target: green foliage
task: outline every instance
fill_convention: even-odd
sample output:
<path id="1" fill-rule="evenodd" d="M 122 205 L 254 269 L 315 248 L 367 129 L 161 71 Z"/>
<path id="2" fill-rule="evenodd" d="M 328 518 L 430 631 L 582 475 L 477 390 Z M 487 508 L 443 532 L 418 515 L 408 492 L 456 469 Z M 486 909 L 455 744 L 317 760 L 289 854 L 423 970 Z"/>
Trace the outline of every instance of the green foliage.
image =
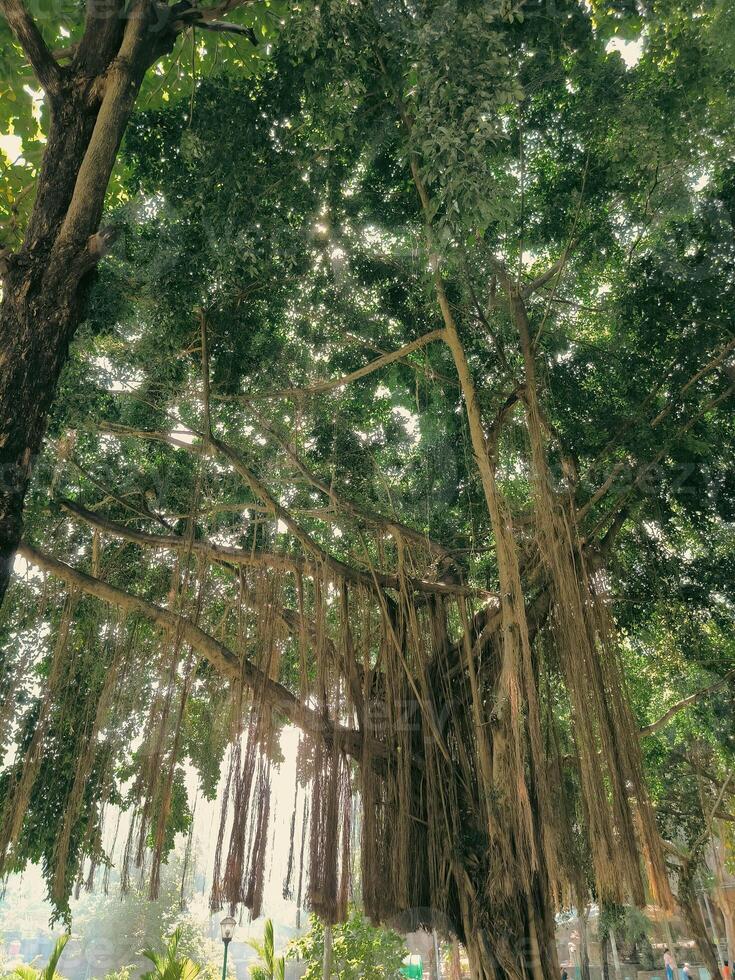
<path id="1" fill-rule="evenodd" d="M 141 980 L 196 980 L 201 971 L 201 966 L 188 957 L 179 953 L 179 947 L 182 935 L 181 929 L 177 928 L 169 937 L 165 950 L 162 954 L 150 948 L 143 951 L 143 955 L 153 964 L 153 970 L 148 971 L 141 974 Z"/>
<path id="2" fill-rule="evenodd" d="M 7 976 L 16 980 L 62 980 L 62 976 L 56 969 L 64 949 L 70 938 L 70 933 L 65 933 L 57 939 L 50 957 L 45 967 L 39 968 L 32 965 L 19 965 Z"/>
<path id="3" fill-rule="evenodd" d="M 335 974 L 344 980 L 357 980 L 361 977 L 368 976 L 385 980 L 399 980 L 401 975 L 399 971 L 407 951 L 403 938 L 391 930 L 371 925 L 357 907 L 351 907 L 346 922 L 332 927 L 333 967 Z M 309 933 L 291 943 L 290 956 L 297 956 L 308 964 L 303 980 L 319 980 L 322 975 L 324 948 L 324 925 L 317 917 L 311 916 Z"/>
<path id="4" fill-rule="evenodd" d="M 116 970 L 108 972 L 105 976 L 104 980 L 131 980 L 131 972 L 133 968 L 132 966 L 125 965 Z"/>
<path id="5" fill-rule="evenodd" d="M 252 980 L 284 980 L 285 974 L 285 957 L 275 955 L 274 931 L 272 919 L 265 919 L 262 941 L 248 940 L 248 944 L 257 952 L 261 962 L 249 968 Z"/>
<path id="6" fill-rule="evenodd" d="M 731 338 L 735 290 L 735 179 L 728 136 L 735 128 L 732 19 L 718 2 L 591 3 L 537 0 L 516 4 L 436 1 L 413 5 L 346 0 L 306 0 L 286 16 L 285 3 L 246 5 L 236 14 L 274 44 L 198 39 L 195 90 L 184 42 L 148 79 L 126 140 L 108 208 L 122 235 L 90 291 L 87 322 L 75 341 L 26 508 L 27 538 L 90 571 L 92 534 L 57 508 L 65 495 L 141 531 L 182 533 L 194 508 L 194 535 L 243 547 L 297 553 L 294 537 L 258 516 L 253 495 L 231 472 L 182 449 L 99 433 L 100 420 L 162 431 L 202 424 L 199 308 L 207 312 L 215 425 L 325 550 L 360 567 L 395 563 L 395 540 L 372 541 L 368 521 L 352 520 L 299 476 L 278 441 L 285 442 L 335 495 L 401 521 L 452 549 L 469 584 L 497 589 L 494 546 L 450 357 L 441 343 L 430 346 L 352 384 L 313 396 L 273 398 L 273 392 L 341 377 L 439 325 L 422 214 L 410 175 L 412 154 L 429 190 L 444 277 L 486 421 L 494 419 L 523 376 L 517 337 L 495 291 L 498 256 L 526 284 L 574 244 L 559 278 L 528 299 L 555 477 L 566 493 L 569 465 L 580 476 L 572 488 L 576 507 L 590 505 L 582 531 L 591 541 L 613 527 L 605 577 L 636 717 L 643 726 L 735 665 L 735 422 L 731 401 L 729 360 L 682 390 Z M 724 687 L 643 742 L 645 765 L 663 833 L 685 845 L 695 841 L 735 755 L 732 688 Z M 95 602 L 79 600 L 64 690 L 78 694 L 52 713 L 14 868 L 38 860 L 49 873 L 74 766 L 109 656 Z M 14 740 L 26 748 L 36 722 L 63 605 L 59 595 L 31 577 L 8 596 L 0 626 L 0 704 L 14 691 L 14 717 L 0 729 L 0 756 Z M 105 794 L 132 808 L 143 757 L 129 748 L 149 711 L 160 664 L 157 631 L 140 622 L 136 682 L 91 773 L 72 838 L 70 884 L 87 841 L 100 852 L 99 807 Z M 191 825 L 182 767 L 195 766 L 203 795 L 214 798 L 227 739 L 226 684 L 204 663 L 196 672 L 182 722 L 165 850 Z M 3 173 L 0 212 L 17 238 L 32 190 L 22 195 L 37 166 L 46 111 L 21 88 L 30 79 L 13 44 L 1 55 L 18 78 L 3 105 L 0 130 L 22 135 L 25 161 Z M 173 564 L 170 554 L 104 541 L 102 574 L 110 583 L 159 604 L 168 602 Z M 514 405 L 498 444 L 498 475 L 525 548 L 531 496 L 521 404 Z M 237 594 L 223 568 L 211 566 L 199 624 L 245 655 L 255 652 L 233 612 Z M 554 675 L 554 650 L 542 651 L 550 666 L 545 707 L 554 718 L 563 755 L 574 751 L 568 698 Z M 73 43 L 79 32 L 79 6 L 61 5 L 57 22 L 41 24 L 51 46 Z M 278 680 L 298 691 L 299 644 L 284 639 Z M 640 41 L 640 60 L 629 68 L 608 44 L 612 37 Z M 562 775 L 575 827 L 581 825 L 575 772 Z M 0 774 L 0 800 L 6 795 L 12 770 Z M 584 868 L 584 840 L 573 838 Z"/>

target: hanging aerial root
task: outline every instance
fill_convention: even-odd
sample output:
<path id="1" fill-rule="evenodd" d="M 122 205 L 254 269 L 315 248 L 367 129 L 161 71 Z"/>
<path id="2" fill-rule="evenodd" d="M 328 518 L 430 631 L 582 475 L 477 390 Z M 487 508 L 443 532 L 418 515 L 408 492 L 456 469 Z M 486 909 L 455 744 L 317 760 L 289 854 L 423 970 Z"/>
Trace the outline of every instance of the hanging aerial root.
<path id="1" fill-rule="evenodd" d="M 589 829 L 589 839 L 600 895 L 606 900 L 621 902 L 628 898 L 627 890 L 638 904 L 645 904 L 645 891 L 639 855 L 639 842 L 646 854 L 653 888 L 664 907 L 672 903 L 655 821 L 643 781 L 637 728 L 626 700 L 618 653 L 610 640 L 611 628 L 589 576 L 577 529 L 572 502 L 568 495 L 555 492 L 546 452 L 543 418 L 539 402 L 529 325 L 522 297 L 510 286 L 511 310 L 520 338 L 526 374 L 525 405 L 530 443 L 537 535 L 553 595 L 552 629 L 571 702 L 576 744 L 579 752 L 581 782 Z M 631 789 L 636 798 L 639 835 L 630 798 Z"/>

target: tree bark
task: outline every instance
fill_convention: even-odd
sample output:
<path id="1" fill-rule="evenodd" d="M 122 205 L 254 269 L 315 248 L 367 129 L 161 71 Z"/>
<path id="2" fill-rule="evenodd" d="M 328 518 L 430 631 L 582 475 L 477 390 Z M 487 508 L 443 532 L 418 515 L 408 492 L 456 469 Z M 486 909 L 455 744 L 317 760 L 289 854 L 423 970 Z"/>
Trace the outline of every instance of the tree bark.
<path id="1" fill-rule="evenodd" d="M 461 938 L 467 952 L 471 976 L 477 980 L 559 980 L 560 971 L 555 938 L 555 925 L 552 907 L 537 876 L 527 902 L 520 900 L 516 903 L 517 923 L 508 920 L 505 909 L 506 923 L 513 935 L 490 933 L 486 927 L 476 925 L 469 912 L 465 912 L 462 925 L 464 934 Z M 473 909 L 473 895 L 469 894 L 460 899 L 460 906 L 466 910 Z"/>
<path id="2" fill-rule="evenodd" d="M 582 980 L 590 980 L 590 971 L 587 927 L 587 915 L 586 910 L 582 910 L 578 916 L 578 920 L 580 937 L 580 964 Z"/>
<path id="3" fill-rule="evenodd" d="M 703 889 L 702 897 L 709 922 L 713 941 L 716 951 L 719 965 L 721 969 L 724 965 L 724 959 L 722 955 L 720 943 L 720 938 L 718 934 L 715 920 L 712 912 L 712 908 L 707 893 Z"/>
<path id="4" fill-rule="evenodd" d="M 34 462 L 40 450 L 60 373 L 67 359 L 69 346 L 82 316 L 85 280 L 105 251 L 107 236 L 98 232 L 106 191 L 124 131 L 147 68 L 173 45 L 173 26 L 160 30 L 152 0 L 139 0 L 123 20 L 122 5 L 89 3 L 85 31 L 70 67 L 63 69 L 54 60 L 21 0 L 1 0 L 2 10 L 46 91 L 50 115 L 47 143 L 38 180 L 36 197 L 21 248 L 7 258 L 0 311 L 0 603 L 4 597 L 22 530 L 23 506 Z"/>
<path id="5" fill-rule="evenodd" d="M 460 949 L 458 941 L 456 939 L 452 941 L 450 961 L 450 976 L 449 980 L 462 980 L 462 975 Z"/>
<path id="6" fill-rule="evenodd" d="M 605 934 L 602 938 L 600 946 L 601 948 L 601 966 L 602 980 L 610 980 L 609 973 L 608 951 L 609 941 L 609 935 Z"/>

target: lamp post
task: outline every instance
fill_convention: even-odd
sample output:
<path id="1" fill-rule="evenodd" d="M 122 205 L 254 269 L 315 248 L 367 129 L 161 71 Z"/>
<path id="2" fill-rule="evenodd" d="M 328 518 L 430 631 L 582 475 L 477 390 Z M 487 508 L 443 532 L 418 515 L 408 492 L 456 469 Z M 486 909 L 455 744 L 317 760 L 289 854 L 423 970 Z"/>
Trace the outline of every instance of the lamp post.
<path id="1" fill-rule="evenodd" d="M 233 937 L 236 921 L 230 915 L 221 920 L 220 926 L 221 930 L 221 936 L 224 946 L 224 954 L 223 963 L 222 980 L 227 980 L 227 966 L 228 946 Z"/>

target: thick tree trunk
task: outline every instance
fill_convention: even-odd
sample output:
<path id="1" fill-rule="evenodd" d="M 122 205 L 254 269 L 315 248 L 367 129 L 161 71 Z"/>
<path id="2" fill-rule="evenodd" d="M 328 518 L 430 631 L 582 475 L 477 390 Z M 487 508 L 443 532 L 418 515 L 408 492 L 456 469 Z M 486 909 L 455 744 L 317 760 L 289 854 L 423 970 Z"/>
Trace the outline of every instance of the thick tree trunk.
<path id="1" fill-rule="evenodd" d="M 38 183 L 37 197 L 21 250 L 10 258 L 3 286 L 3 300 L 0 309 L 0 602 L 4 595 L 21 532 L 23 503 L 34 461 L 40 448 L 46 419 L 79 314 L 78 289 L 63 282 L 63 269 L 49 267 L 56 238 L 73 193 L 75 180 L 93 131 L 97 111 L 86 105 L 84 96 L 70 92 L 51 102 L 51 126 Z"/>
<path id="2" fill-rule="evenodd" d="M 0 603 L 5 594 L 22 531 L 23 505 L 35 459 L 40 451 L 49 412 L 71 340 L 81 319 L 84 280 L 104 252 L 105 236 L 97 235 L 105 194 L 123 134 L 147 68 L 173 44 L 174 33 L 157 29 L 154 5 L 146 0 L 135 4 L 124 21 L 121 14 L 122 5 L 106 4 L 99 8 L 90 0 L 85 31 L 70 69 L 59 68 L 20 0 L 0 0 L 4 14 L 24 47 L 46 91 L 50 114 L 48 139 L 37 186 L 36 198 L 21 249 L 6 259 L 0 322 Z"/>
<path id="3" fill-rule="evenodd" d="M 463 941 L 467 952 L 471 975 L 476 980 L 559 980 L 560 971 L 555 938 L 555 924 L 552 905 L 544 895 L 544 890 L 537 878 L 532 894 L 524 901 L 515 902 L 517 921 L 510 920 L 508 906 L 504 910 L 506 926 L 504 932 L 497 932 L 490 926 L 475 925 L 470 914 L 465 913 L 463 924 Z M 466 896 L 459 901 L 465 910 L 472 908 L 472 896 Z"/>
<path id="4" fill-rule="evenodd" d="M 2 428 L 0 456 L 0 600 L 4 596 L 15 553 L 21 537 L 23 505 L 34 461 L 39 451 L 59 375 L 67 356 L 69 343 L 78 322 L 78 311 L 74 296 L 38 292 L 38 278 L 31 269 L 7 284 L 0 315 L 0 414 Z"/>

